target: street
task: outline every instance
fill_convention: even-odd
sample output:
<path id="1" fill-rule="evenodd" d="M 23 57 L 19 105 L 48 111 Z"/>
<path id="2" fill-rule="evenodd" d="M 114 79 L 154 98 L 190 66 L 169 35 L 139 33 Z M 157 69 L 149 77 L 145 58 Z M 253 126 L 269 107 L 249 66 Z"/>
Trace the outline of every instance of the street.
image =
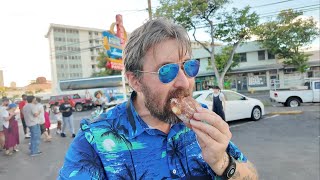
<path id="1" fill-rule="evenodd" d="M 306 179 L 311 180 L 319 179 L 319 124 L 320 120 L 319 109 L 319 104 L 310 104 L 295 108 L 291 108 L 279 106 L 275 107 L 270 106 L 266 107 L 266 113 L 285 111 L 300 110 L 304 112 L 302 114 L 286 115 L 280 115 L 276 114 L 264 116 L 260 121 L 255 122 L 248 120 L 242 120 L 229 123 L 233 136 L 232 140 L 242 151 L 248 158 L 257 167 L 261 180 L 283 180 Z M 43 154 L 34 158 L 29 156 L 28 146 L 29 140 L 26 140 L 21 136 L 19 149 L 21 150 L 10 157 L 4 156 L 1 151 L 0 160 L 0 179 L 32 179 L 36 180 L 55 179 L 63 163 L 65 153 L 72 139 L 69 133 L 66 138 L 61 138 L 55 134 L 55 129 L 51 129 L 53 138 L 52 142 L 42 142 L 40 148 Z M 86 111 L 74 113 L 76 129 L 78 129 L 81 117 L 86 117 L 90 116 L 91 111 Z M 22 133 L 22 126 L 20 126 L 20 136 Z"/>

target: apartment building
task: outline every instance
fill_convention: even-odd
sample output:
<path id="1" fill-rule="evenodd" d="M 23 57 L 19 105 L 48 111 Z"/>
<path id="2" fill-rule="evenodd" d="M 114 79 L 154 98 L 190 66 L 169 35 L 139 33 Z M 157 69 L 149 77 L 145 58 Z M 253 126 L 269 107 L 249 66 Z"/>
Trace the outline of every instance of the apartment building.
<path id="1" fill-rule="evenodd" d="M 283 60 L 278 59 L 261 46 L 258 42 L 248 42 L 242 44 L 236 51 L 240 56 L 239 65 L 231 69 L 226 75 L 225 80 L 230 87 L 230 89 L 242 92 L 251 91 L 260 91 L 269 90 L 275 87 L 280 88 L 288 88 L 302 84 L 305 78 L 309 78 L 320 77 L 320 66 L 319 51 L 311 51 L 305 53 L 311 54 L 308 63 L 310 67 L 307 72 L 302 74 L 296 70 L 293 66 L 287 66 L 283 64 Z M 209 53 L 202 48 L 193 50 L 193 57 L 201 62 L 199 74 L 196 78 L 196 85 L 195 90 L 201 90 L 206 89 L 208 85 L 213 85 L 215 81 L 213 69 L 211 69 L 210 57 Z M 214 49 L 218 53 L 222 51 L 223 45 Z"/>
<path id="2" fill-rule="evenodd" d="M 91 28 L 57 24 L 50 24 L 49 29 L 45 37 L 48 38 L 50 50 L 50 61 L 51 67 L 52 81 L 53 87 L 57 87 L 59 80 L 82 78 L 90 77 L 92 73 L 98 71 L 96 58 L 97 58 L 99 52 L 103 51 L 102 42 L 102 36 L 101 32 L 105 30 L 101 29 Z"/>
<path id="3" fill-rule="evenodd" d="M 4 87 L 4 83 L 3 70 L 0 70 L 0 87 Z"/>

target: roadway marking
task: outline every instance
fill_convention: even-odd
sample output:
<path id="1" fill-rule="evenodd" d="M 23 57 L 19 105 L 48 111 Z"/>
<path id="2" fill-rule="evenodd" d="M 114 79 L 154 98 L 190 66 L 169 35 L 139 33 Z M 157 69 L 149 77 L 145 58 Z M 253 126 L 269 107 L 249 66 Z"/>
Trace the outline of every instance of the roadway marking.
<path id="1" fill-rule="evenodd" d="M 230 128 L 238 127 L 244 125 L 252 123 L 255 123 L 253 122 L 249 122 L 245 123 L 236 125 L 230 126 Z"/>
<path id="2" fill-rule="evenodd" d="M 230 126 L 230 128 L 232 128 L 242 126 L 248 124 L 254 123 L 256 121 L 250 121 L 252 122 L 248 122 L 240 124 Z M 279 116 L 278 114 L 274 115 L 261 119 L 263 120 L 273 118 Z"/>
<path id="3" fill-rule="evenodd" d="M 279 114 L 277 114 L 273 115 L 262 119 L 268 119 L 273 118 L 279 116 Z"/>

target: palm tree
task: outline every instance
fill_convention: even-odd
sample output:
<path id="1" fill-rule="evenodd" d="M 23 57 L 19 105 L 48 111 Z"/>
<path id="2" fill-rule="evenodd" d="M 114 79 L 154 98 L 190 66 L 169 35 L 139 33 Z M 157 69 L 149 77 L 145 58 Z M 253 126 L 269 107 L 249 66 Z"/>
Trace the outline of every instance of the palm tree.
<path id="1" fill-rule="evenodd" d="M 93 157 L 88 155 L 87 153 L 80 152 L 80 156 L 83 157 L 79 162 L 82 165 L 78 172 L 86 171 L 90 173 L 92 175 L 92 179 L 105 179 L 105 177 L 104 170 L 99 162 L 100 162 L 100 160 L 96 152 L 93 151 L 93 149 L 91 149 L 91 153 L 89 153 L 94 155 Z"/>
<path id="2" fill-rule="evenodd" d="M 183 171 L 186 176 L 191 176 L 190 170 L 188 168 L 188 173 L 186 170 L 182 162 L 183 154 L 180 150 L 178 145 L 178 141 L 175 141 L 172 137 L 171 139 L 172 143 L 170 143 L 170 145 L 171 149 L 167 152 L 173 157 L 176 157 L 178 159 Z M 175 158 L 170 159 L 172 160 Z"/>
<path id="3" fill-rule="evenodd" d="M 130 155 L 131 161 L 133 168 L 134 176 L 135 178 L 133 179 L 137 179 L 135 166 L 133 160 L 132 151 L 131 153 L 132 148 L 132 144 L 131 143 L 126 137 L 124 134 L 120 134 L 119 131 L 121 131 L 125 133 L 126 134 L 128 134 L 128 130 L 126 129 L 124 125 L 120 125 L 120 122 L 118 121 L 113 120 L 112 122 L 112 126 L 110 123 L 109 126 L 103 127 L 107 129 L 107 131 L 102 134 L 101 137 L 113 135 L 114 138 L 117 143 L 119 143 L 124 142 L 128 150 Z"/>

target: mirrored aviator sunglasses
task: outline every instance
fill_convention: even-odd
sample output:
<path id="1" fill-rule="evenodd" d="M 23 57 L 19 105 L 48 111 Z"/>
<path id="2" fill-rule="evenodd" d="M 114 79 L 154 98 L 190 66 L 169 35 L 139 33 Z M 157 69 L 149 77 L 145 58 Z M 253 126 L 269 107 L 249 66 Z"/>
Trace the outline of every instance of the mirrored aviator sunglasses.
<path id="1" fill-rule="evenodd" d="M 159 79 L 162 83 L 166 84 L 171 82 L 172 81 L 177 77 L 180 67 L 180 63 L 173 63 L 169 64 L 166 64 L 159 68 L 158 72 L 139 71 L 139 72 L 148 73 L 158 74 Z M 183 69 L 186 75 L 191 78 L 195 77 L 198 74 L 200 66 L 200 62 L 199 60 L 195 60 L 191 59 L 193 60 L 188 60 L 184 62 L 183 63 Z"/>

